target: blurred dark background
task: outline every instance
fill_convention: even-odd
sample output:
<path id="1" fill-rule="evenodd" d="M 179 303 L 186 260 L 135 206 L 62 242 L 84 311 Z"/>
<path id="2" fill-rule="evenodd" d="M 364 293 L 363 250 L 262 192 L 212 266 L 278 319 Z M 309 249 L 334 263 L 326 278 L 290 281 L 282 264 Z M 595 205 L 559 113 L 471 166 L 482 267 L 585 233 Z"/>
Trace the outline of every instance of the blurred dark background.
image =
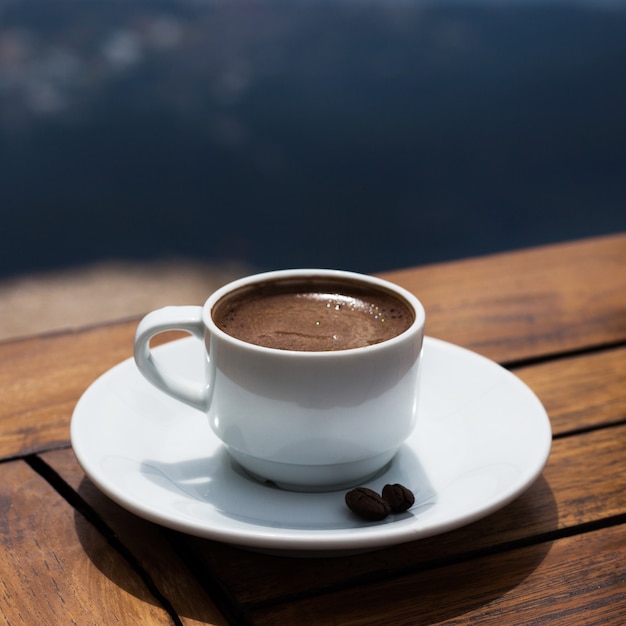
<path id="1" fill-rule="evenodd" d="M 0 3 L 0 277 L 100 260 L 184 257 L 215 262 L 238 260 L 262 269 L 298 266 L 330 266 L 369 272 L 626 230 L 626 2 L 366 1 L 223 1 L 5 0 Z"/>

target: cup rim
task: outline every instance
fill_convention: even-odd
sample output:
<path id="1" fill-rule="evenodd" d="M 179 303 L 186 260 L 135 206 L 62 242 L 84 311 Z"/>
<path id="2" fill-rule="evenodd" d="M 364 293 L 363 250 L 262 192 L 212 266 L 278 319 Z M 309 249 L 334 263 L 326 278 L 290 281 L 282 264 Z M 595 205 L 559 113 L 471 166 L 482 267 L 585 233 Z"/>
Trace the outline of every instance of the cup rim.
<path id="1" fill-rule="evenodd" d="M 423 304 L 415 295 L 406 289 L 390 281 L 374 276 L 346 270 L 315 268 L 299 268 L 267 271 L 254 274 L 234 280 L 219 288 L 211 294 L 202 307 L 202 317 L 209 336 L 215 336 L 228 343 L 258 353 L 310 359 L 323 357 L 337 359 L 343 356 L 367 353 L 388 349 L 395 345 L 406 341 L 414 335 L 423 333 L 426 315 Z M 291 350 L 257 345 L 237 338 L 220 329 L 214 321 L 212 315 L 213 308 L 224 296 L 237 289 L 253 284 L 275 279 L 301 278 L 314 277 L 346 279 L 372 285 L 392 292 L 403 299 L 412 307 L 415 317 L 409 328 L 394 337 L 372 345 L 338 350 L 312 351 Z"/>

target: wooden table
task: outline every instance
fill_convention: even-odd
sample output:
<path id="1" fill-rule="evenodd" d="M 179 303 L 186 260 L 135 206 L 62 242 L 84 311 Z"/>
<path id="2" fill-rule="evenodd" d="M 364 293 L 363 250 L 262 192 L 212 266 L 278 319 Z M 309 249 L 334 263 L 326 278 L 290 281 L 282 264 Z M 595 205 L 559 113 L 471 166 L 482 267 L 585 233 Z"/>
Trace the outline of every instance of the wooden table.
<path id="1" fill-rule="evenodd" d="M 445 534 L 368 553 L 334 558 L 304 559 L 270 556 L 184 535 L 142 520 L 119 507 L 98 491 L 77 465 L 69 440 L 69 424 L 76 401 L 95 378 L 131 354 L 136 320 L 45 336 L 35 336 L 0 344 L 0 529 L 0 611 L 7 624 L 348 624 L 463 624 L 472 622 L 500 624 L 624 624 L 626 619 L 626 234 L 387 273 L 386 277 L 417 293 L 428 312 L 427 334 L 473 349 L 511 369 L 536 392 L 549 413 L 554 436 L 550 459 L 541 477 L 518 499 L 485 519 Z"/>

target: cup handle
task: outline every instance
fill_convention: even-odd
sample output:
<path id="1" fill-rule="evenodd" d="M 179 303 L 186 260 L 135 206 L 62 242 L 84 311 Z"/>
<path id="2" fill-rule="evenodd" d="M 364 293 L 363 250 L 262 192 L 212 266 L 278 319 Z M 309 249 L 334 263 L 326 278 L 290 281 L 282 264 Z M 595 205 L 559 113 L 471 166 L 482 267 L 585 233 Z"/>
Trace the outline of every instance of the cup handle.
<path id="1" fill-rule="evenodd" d="M 180 376 L 165 371 L 154 358 L 150 346 L 150 341 L 155 335 L 172 330 L 180 330 L 188 333 L 203 341 L 205 336 L 205 328 L 202 318 L 203 309 L 199 306 L 168 306 L 149 313 L 142 319 L 137 328 L 134 343 L 134 356 L 137 367 L 144 377 L 152 384 L 167 394 L 195 408 L 206 411 L 209 404 L 209 389 L 207 384 L 192 381 Z"/>

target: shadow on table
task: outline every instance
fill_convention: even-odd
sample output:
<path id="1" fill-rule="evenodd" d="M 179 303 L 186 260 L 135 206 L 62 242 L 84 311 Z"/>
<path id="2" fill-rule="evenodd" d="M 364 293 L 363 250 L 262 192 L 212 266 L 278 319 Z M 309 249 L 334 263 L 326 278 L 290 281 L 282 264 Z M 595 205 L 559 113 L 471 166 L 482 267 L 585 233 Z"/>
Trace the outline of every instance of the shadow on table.
<path id="1" fill-rule="evenodd" d="M 101 492 L 88 478 L 84 477 L 77 490 L 80 498 L 86 503 L 85 510 L 75 510 L 74 518 L 76 534 L 86 554 L 99 571 L 124 591 L 149 604 L 161 607 L 173 614 L 192 617 L 202 623 L 227 624 L 220 612 L 210 600 L 201 585 L 189 571 L 170 543 L 162 527 L 134 515 L 118 505 Z"/>
<path id="2" fill-rule="evenodd" d="M 80 496 L 94 511 L 97 518 L 96 527 L 86 522 L 81 512 L 75 515 L 76 532 L 86 553 L 100 571 L 123 589 L 147 602 L 162 604 L 159 594 L 163 593 L 179 615 L 200 620 L 215 619 L 214 608 L 209 598 L 216 584 L 250 612 L 274 611 L 280 604 L 322 595 L 340 623 L 343 611 L 352 615 L 356 590 L 371 623 L 380 623 L 391 592 L 394 601 L 408 619 L 415 619 L 422 623 L 455 618 L 493 603 L 526 580 L 542 563 L 553 545 L 547 533 L 558 528 L 558 507 L 549 484 L 541 477 L 527 492 L 499 511 L 466 527 L 437 536 L 368 553 L 338 558 L 305 559 L 266 555 L 164 529 L 124 510 L 96 489 L 89 479 L 84 478 L 78 490 Z M 133 576 L 102 548 L 102 532 L 137 574 Z M 151 581 L 158 592 L 154 593 L 140 579 Z M 471 558 L 473 566 L 468 571 L 467 562 Z M 528 537 L 538 537 L 535 543 Z"/>

